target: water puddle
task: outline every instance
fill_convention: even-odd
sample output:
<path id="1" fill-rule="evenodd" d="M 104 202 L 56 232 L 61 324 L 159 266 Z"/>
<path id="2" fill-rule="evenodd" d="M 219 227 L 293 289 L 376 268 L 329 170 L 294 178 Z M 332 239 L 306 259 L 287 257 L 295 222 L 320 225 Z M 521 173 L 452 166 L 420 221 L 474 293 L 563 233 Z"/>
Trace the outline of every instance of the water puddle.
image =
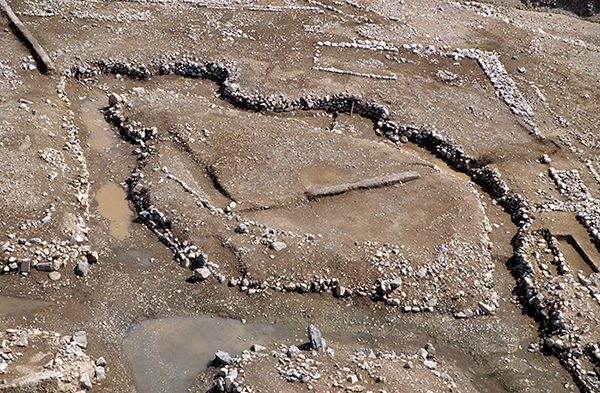
<path id="1" fill-rule="evenodd" d="M 112 250 L 115 252 L 115 260 L 120 261 L 125 263 L 123 264 L 130 264 L 131 261 L 135 261 L 135 267 L 142 269 L 150 269 L 153 265 L 154 254 L 145 250 L 141 250 L 136 248 L 126 248 L 118 247 Z M 156 241 L 155 239 L 151 239 L 151 241 Z"/>
<path id="2" fill-rule="evenodd" d="M 21 314 L 26 313 L 40 309 L 52 305 L 53 303 L 45 301 L 22 298 L 6 296 L 0 296 L 0 317 L 5 317 L 12 314 Z"/>
<path id="3" fill-rule="evenodd" d="M 421 158 L 432 162 L 441 170 L 446 173 L 448 173 L 462 180 L 467 182 L 471 181 L 470 176 L 451 167 L 447 163 L 441 159 L 432 154 L 425 149 L 415 145 L 411 143 L 407 143 L 402 145 L 401 149 L 406 152 L 416 155 Z"/>
<path id="4" fill-rule="evenodd" d="M 255 343 L 263 345 L 280 341 L 283 336 L 294 336 L 284 332 L 285 328 L 276 325 L 247 323 L 243 324 L 237 320 L 206 316 L 198 317 L 175 317 L 147 320 L 134 327 L 124 340 L 123 350 L 132 368 L 136 390 L 140 392 L 165 392 L 174 393 L 185 392 L 193 385 L 195 377 L 208 366 L 213 359 L 216 351 L 223 350 L 233 355 L 241 353 L 244 349 L 248 349 Z"/>
<path id="5" fill-rule="evenodd" d="M 105 95 L 98 93 L 92 93 L 80 104 L 81 115 L 81 119 L 85 127 L 88 131 L 88 143 L 93 150 L 99 153 L 103 153 L 115 144 L 115 135 L 106 122 L 101 112 L 101 108 L 105 107 L 107 102 Z"/>
<path id="6" fill-rule="evenodd" d="M 95 200 L 98 202 L 98 211 L 102 216 L 110 221 L 109 234 L 119 240 L 123 240 L 130 236 L 130 223 L 133 217 L 133 214 L 129 207 L 127 200 L 127 195 L 120 185 L 110 182 L 106 182 L 101 187 L 96 194 Z"/>

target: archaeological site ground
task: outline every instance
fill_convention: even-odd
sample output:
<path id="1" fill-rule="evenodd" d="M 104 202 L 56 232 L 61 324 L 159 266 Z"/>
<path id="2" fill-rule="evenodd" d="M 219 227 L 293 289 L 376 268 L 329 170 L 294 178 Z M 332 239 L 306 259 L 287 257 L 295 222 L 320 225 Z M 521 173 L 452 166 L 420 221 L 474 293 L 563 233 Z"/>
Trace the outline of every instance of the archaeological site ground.
<path id="1" fill-rule="evenodd" d="M 277 392 L 491 392 L 600 392 L 600 1 L 291 0 L 0 0 L 0 392 Z"/>

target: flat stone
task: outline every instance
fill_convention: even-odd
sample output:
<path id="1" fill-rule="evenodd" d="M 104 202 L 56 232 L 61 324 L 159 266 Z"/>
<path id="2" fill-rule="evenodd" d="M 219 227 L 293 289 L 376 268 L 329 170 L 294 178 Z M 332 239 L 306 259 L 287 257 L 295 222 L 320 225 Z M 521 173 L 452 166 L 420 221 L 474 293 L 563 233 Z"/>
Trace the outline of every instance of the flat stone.
<path id="1" fill-rule="evenodd" d="M 21 336 L 18 336 L 14 342 L 14 345 L 18 347 L 27 347 L 28 345 L 28 341 L 26 336 Z"/>
<path id="2" fill-rule="evenodd" d="M 203 281 L 207 279 L 211 276 L 211 274 L 210 270 L 206 267 L 202 267 L 194 270 L 194 277 L 199 280 Z"/>
<path id="3" fill-rule="evenodd" d="M 346 391 L 351 392 L 362 392 L 366 390 L 366 387 L 362 385 L 354 385 L 346 388 Z"/>
<path id="4" fill-rule="evenodd" d="M 464 310 L 454 314 L 455 318 L 460 319 L 468 318 L 473 316 L 474 315 L 473 311 L 469 309 L 466 309 Z"/>
<path id="5" fill-rule="evenodd" d="M 78 331 L 74 333 L 73 332 L 72 341 L 80 347 L 85 349 L 87 346 L 87 335 L 85 331 Z"/>
<path id="6" fill-rule="evenodd" d="M 482 314 L 486 315 L 490 315 L 495 313 L 496 307 L 492 305 L 487 304 L 482 302 L 478 302 L 478 306 Z"/>
<path id="7" fill-rule="evenodd" d="M 434 361 L 429 360 L 425 360 L 423 364 L 428 368 L 431 369 L 435 369 L 437 366 L 436 362 Z"/>
<path id="8" fill-rule="evenodd" d="M 286 248 L 287 246 L 285 243 L 281 242 L 272 242 L 269 247 L 275 251 L 280 251 Z"/>
<path id="9" fill-rule="evenodd" d="M 56 281 L 60 279 L 61 278 L 61 274 L 59 272 L 55 271 L 48 273 L 48 278 L 53 281 Z"/>
<path id="10" fill-rule="evenodd" d="M 56 371 L 45 371 L 28 375 L 17 379 L 12 382 L 14 389 L 13 391 L 33 392 L 52 391 L 57 391 L 58 387 L 58 375 Z"/>
<path id="11" fill-rule="evenodd" d="M 30 271 L 31 265 L 29 260 L 25 260 L 21 262 L 20 261 L 19 268 L 20 272 L 23 273 L 29 273 Z"/>
<path id="12" fill-rule="evenodd" d="M 426 303 L 428 307 L 432 307 L 436 306 L 438 300 L 435 298 L 431 298 L 433 299 L 428 299 Z"/>
<path id="13" fill-rule="evenodd" d="M 35 265 L 36 270 L 41 271 L 50 272 L 55 270 L 54 265 L 53 263 L 39 263 Z"/>
<path id="14" fill-rule="evenodd" d="M 215 360 L 216 362 L 221 364 L 226 365 L 230 364 L 233 360 L 229 353 L 221 350 L 220 350 L 215 353 Z"/>

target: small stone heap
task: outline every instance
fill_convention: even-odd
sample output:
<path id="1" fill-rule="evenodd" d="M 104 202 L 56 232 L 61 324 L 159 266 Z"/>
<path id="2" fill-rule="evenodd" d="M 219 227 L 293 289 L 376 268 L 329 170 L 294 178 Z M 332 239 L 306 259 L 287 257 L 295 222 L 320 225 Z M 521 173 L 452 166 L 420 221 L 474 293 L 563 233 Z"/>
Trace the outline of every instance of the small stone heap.
<path id="1" fill-rule="evenodd" d="M 29 391 L 40 391 L 81 392 L 81 389 L 88 390 L 101 383 L 106 377 L 106 361 L 101 357 L 94 361 L 90 357 L 85 351 L 87 347 L 87 334 L 83 331 L 77 331 L 71 336 L 63 336 L 59 333 L 44 331 L 37 329 L 8 329 L 0 334 L 0 351 L 2 355 L 0 362 L 0 374 L 4 374 L 4 385 L 0 385 L 0 392 Z M 52 358 L 43 367 L 35 366 L 36 356 L 40 351 L 52 353 Z M 25 375 L 20 375 L 21 369 L 10 367 L 17 358 L 21 358 L 19 364 L 27 363 L 31 358 L 32 366 L 24 368 L 34 370 Z"/>

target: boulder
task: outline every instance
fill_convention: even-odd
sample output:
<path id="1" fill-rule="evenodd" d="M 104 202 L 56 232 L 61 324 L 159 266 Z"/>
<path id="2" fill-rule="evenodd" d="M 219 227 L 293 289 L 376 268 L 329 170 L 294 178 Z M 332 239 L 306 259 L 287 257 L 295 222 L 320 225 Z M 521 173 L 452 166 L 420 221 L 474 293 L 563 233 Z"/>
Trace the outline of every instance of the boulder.
<path id="1" fill-rule="evenodd" d="M 194 270 L 194 278 L 196 278 L 198 280 L 203 281 L 207 279 L 211 276 L 211 274 L 210 270 L 206 267 L 202 267 Z"/>
<path id="2" fill-rule="evenodd" d="M 85 261 L 79 261 L 76 266 L 75 268 L 75 272 L 78 276 L 85 277 L 89 272 L 89 263 Z"/>
<path id="3" fill-rule="evenodd" d="M 117 105 L 123 101 L 123 99 L 119 94 L 115 93 L 111 93 L 107 95 L 108 99 L 108 105 L 111 106 Z"/>
<path id="4" fill-rule="evenodd" d="M 89 376 L 88 373 L 82 373 L 80 377 L 80 383 L 81 387 L 87 390 L 89 390 L 93 387 Z"/>
<path id="5" fill-rule="evenodd" d="M 315 327 L 315 326 L 311 324 L 308 328 L 308 337 L 310 341 L 310 348 L 316 350 L 322 353 L 325 349 L 325 342 L 319 329 Z"/>
<path id="6" fill-rule="evenodd" d="M 73 332 L 72 341 L 73 342 L 80 347 L 85 349 L 87 346 L 87 335 L 85 331 L 78 331 L 74 333 Z"/>
<path id="7" fill-rule="evenodd" d="M 88 263 L 93 264 L 98 262 L 99 258 L 99 256 L 97 251 L 90 251 L 90 252 L 86 254 L 86 256 Z"/>

